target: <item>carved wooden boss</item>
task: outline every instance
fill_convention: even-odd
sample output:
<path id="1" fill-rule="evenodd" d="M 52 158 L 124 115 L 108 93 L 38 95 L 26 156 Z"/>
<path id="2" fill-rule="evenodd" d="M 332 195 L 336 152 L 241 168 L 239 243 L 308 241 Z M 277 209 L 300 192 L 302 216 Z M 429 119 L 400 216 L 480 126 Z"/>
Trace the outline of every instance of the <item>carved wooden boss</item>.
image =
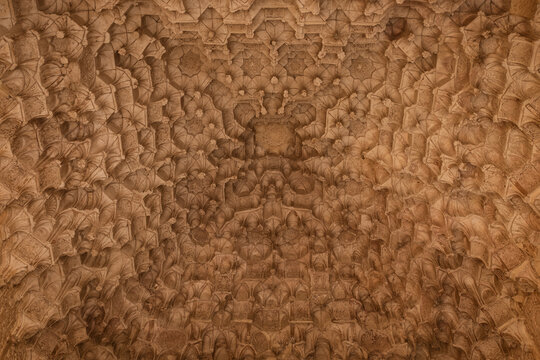
<path id="1" fill-rule="evenodd" d="M 0 0 L 0 359 L 56 360 L 203 359 L 441 359 L 540 359 L 540 5 L 530 0 Z"/>

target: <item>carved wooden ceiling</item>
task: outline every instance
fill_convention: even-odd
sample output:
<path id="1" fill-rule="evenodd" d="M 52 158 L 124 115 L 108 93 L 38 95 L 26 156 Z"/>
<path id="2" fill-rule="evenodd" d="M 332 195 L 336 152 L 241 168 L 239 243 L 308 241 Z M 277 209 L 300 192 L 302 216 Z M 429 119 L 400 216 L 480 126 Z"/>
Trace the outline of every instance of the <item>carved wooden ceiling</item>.
<path id="1" fill-rule="evenodd" d="M 204 0 L 0 0 L 0 359 L 220 359 L 540 359 L 540 9 L 535 0 Z"/>

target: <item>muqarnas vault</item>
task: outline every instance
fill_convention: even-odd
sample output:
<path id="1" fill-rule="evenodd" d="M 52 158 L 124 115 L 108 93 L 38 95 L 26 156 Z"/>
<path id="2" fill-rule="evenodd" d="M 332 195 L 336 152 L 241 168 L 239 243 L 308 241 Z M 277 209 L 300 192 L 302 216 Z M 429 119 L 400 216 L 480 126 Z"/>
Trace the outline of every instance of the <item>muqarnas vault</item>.
<path id="1" fill-rule="evenodd" d="M 531 359 L 540 359 L 540 7 L 535 0 L 142 0 L 0 0 L 0 358 L 40 360 L 305 359 Z"/>

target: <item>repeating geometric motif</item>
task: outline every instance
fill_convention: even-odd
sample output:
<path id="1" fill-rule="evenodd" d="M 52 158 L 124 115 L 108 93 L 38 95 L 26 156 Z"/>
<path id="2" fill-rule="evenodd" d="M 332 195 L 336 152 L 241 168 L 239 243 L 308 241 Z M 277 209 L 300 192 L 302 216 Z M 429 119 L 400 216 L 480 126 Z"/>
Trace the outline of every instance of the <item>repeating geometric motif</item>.
<path id="1" fill-rule="evenodd" d="M 149 359 L 539 359 L 540 355 L 540 8 L 535 0 L 140 0 L 0 0 L 0 359 Z"/>

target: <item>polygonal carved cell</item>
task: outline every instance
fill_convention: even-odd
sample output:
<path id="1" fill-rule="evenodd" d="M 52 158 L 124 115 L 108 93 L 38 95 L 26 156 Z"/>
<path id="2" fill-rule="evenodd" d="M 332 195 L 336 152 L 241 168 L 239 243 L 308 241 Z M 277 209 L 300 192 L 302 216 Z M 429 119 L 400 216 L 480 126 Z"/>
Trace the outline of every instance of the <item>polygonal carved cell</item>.
<path id="1" fill-rule="evenodd" d="M 540 6 L 536 0 L 375 0 L 328 1 L 310 0 L 148 0 L 142 1 L 0 0 L 0 359 L 69 360 L 260 359 L 540 359 Z"/>

